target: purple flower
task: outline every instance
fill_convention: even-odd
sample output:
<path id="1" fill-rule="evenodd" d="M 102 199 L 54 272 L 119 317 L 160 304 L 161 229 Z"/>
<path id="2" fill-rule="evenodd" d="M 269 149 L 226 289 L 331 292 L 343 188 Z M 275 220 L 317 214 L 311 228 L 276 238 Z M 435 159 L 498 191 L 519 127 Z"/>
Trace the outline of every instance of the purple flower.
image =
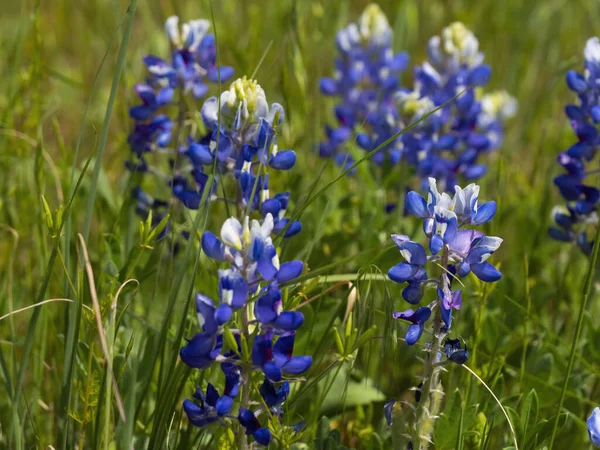
<path id="1" fill-rule="evenodd" d="M 394 319 L 402 319 L 411 323 L 407 331 L 405 340 L 408 345 L 414 345 L 421 337 L 424 331 L 424 325 L 431 316 L 431 309 L 428 307 L 421 307 L 414 311 L 410 309 L 400 312 L 394 312 L 393 315 Z"/>
<path id="2" fill-rule="evenodd" d="M 308 356 L 293 356 L 293 351 L 295 336 L 295 332 L 288 332 L 281 335 L 273 346 L 273 335 L 272 331 L 268 331 L 255 337 L 252 352 L 252 360 L 254 365 L 261 368 L 268 379 L 274 382 L 279 382 L 282 378 L 282 374 L 289 375 L 298 375 L 304 373 L 312 365 L 312 357 Z"/>

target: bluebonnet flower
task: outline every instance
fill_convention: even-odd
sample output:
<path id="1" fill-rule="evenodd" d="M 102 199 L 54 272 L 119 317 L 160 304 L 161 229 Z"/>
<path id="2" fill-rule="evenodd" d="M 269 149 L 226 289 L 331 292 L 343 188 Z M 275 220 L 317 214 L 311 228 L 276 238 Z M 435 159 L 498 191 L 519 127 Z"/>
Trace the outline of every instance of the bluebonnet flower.
<path id="1" fill-rule="evenodd" d="M 549 233 L 552 238 L 566 242 L 575 242 L 584 253 L 590 255 L 594 243 L 588 238 L 588 229 L 598 224 L 598 204 L 600 200 L 600 192 L 596 187 L 596 181 L 586 180 L 587 176 L 597 172 L 586 168 L 586 164 L 590 163 L 596 154 L 596 149 L 600 141 L 597 125 L 600 121 L 600 84 L 598 80 L 600 76 L 600 41 L 596 36 L 587 41 L 584 52 L 585 68 L 583 75 L 572 70 L 568 72 L 566 78 L 567 85 L 578 97 L 578 105 L 566 105 L 565 111 L 578 140 L 565 151 L 559 154 L 557 160 L 566 172 L 556 177 L 554 182 L 566 202 L 565 206 L 556 207 L 552 214 L 556 226 L 550 228 Z"/>
<path id="2" fill-rule="evenodd" d="M 587 426 L 590 439 L 595 447 L 600 447 L 600 407 L 595 407 L 590 416 L 587 420 Z"/>
<path id="3" fill-rule="evenodd" d="M 423 333 L 425 324 L 431 315 L 431 309 L 428 307 L 422 307 L 414 311 L 410 309 L 400 312 L 394 312 L 392 316 L 396 319 L 403 319 L 412 323 L 412 324 L 408 329 L 405 340 L 408 345 L 413 345 L 419 340 Z"/>
<path id="4" fill-rule="evenodd" d="M 460 340 L 456 339 L 447 339 L 444 344 L 444 349 L 447 359 L 457 364 L 462 365 L 467 361 L 468 357 L 468 350 L 466 344 L 464 349 L 462 348 Z"/>
<path id="5" fill-rule="evenodd" d="M 144 82 L 135 85 L 135 91 L 141 102 L 130 108 L 129 114 L 134 122 L 133 129 L 128 138 L 128 143 L 131 150 L 131 159 L 125 163 L 127 169 L 137 174 L 136 182 L 141 180 L 141 175 L 151 174 L 171 188 L 171 194 L 185 206 L 191 209 L 198 209 L 203 193 L 207 187 L 208 175 L 195 167 L 191 172 L 191 177 L 183 176 L 179 170 L 171 177 L 162 173 L 163 167 L 149 164 L 148 154 L 154 153 L 165 156 L 163 165 L 172 168 L 178 142 L 172 143 L 174 133 L 181 133 L 182 123 L 177 123 L 177 130 L 172 118 L 176 94 L 182 99 L 189 95 L 194 101 L 204 97 L 208 90 L 207 82 L 218 82 L 214 37 L 208 31 L 210 25 L 207 20 L 194 20 L 182 25 L 180 30 L 178 17 L 173 16 L 168 18 L 165 24 L 165 30 L 171 44 L 171 55 L 168 61 L 157 56 L 148 55 L 143 60 L 149 74 Z M 140 191 L 133 191 L 137 206 L 137 211 L 142 217 L 146 217 L 149 211 L 153 211 L 153 220 L 164 217 L 163 208 L 168 202 L 150 204 L 141 199 Z M 233 75 L 232 67 L 221 67 L 221 79 L 226 80 Z M 176 113 L 182 120 L 187 120 L 185 110 L 181 110 Z M 171 223 L 163 235 L 172 231 Z M 214 196 L 215 184 L 210 192 Z M 157 157 L 153 161 L 158 162 L 161 160 Z M 186 233 L 179 233 L 185 238 Z M 179 108 L 183 107 L 180 101 Z"/>
<path id="6" fill-rule="evenodd" d="M 394 318 L 410 322 L 405 340 L 408 345 L 414 345 L 425 333 L 425 326 L 432 317 L 431 341 L 423 345 L 427 355 L 420 384 L 415 390 L 416 409 L 412 436 L 412 442 L 431 443 L 432 422 L 439 414 L 439 403 L 432 400 L 431 394 L 434 390 L 439 393 L 441 389 L 439 379 L 444 353 L 447 361 L 462 365 L 468 360 L 468 349 L 458 339 L 446 338 L 451 331 L 453 311 L 462 309 L 464 291 L 453 288 L 453 281 L 472 273 L 483 282 L 496 282 L 502 277 L 501 273 L 486 260 L 501 246 L 502 238 L 488 236 L 473 228 L 491 221 L 495 215 L 497 207 L 494 201 L 479 204 L 479 186 L 471 184 L 463 188 L 456 186 L 454 197 L 444 192 L 440 193 L 435 178 L 429 178 L 427 200 L 413 190 L 406 194 L 405 211 L 423 220 L 423 231 L 429 242 L 426 247 L 404 235 L 391 235 L 405 261 L 389 269 L 388 276 L 395 283 L 408 283 L 402 292 L 403 298 L 412 305 L 418 305 L 424 297 L 425 288 L 429 286 L 436 289 L 435 299 L 425 306 L 392 313 Z M 384 406 L 385 419 L 390 423 L 395 402 L 391 401 Z M 438 266 L 440 269 L 436 278 L 427 276 L 431 266 Z"/>
<path id="7" fill-rule="evenodd" d="M 267 378 L 272 381 L 277 382 L 282 379 L 282 374 L 291 375 L 298 375 L 303 373 L 308 370 L 312 363 L 312 357 L 308 356 L 292 356 L 293 352 L 295 337 L 295 333 L 289 332 L 282 334 L 273 345 L 273 332 L 269 330 L 255 338 L 252 353 L 252 361 L 255 366 L 261 368 Z"/>
<path id="8" fill-rule="evenodd" d="M 338 99 L 335 109 L 338 127 L 326 127 L 326 140 L 321 143 L 319 152 L 322 157 L 332 157 L 340 165 L 348 167 L 355 162 L 349 150 L 349 141 L 355 137 L 357 145 L 367 151 L 373 150 L 397 132 L 394 115 L 393 94 L 399 86 L 401 73 L 407 68 L 408 56 L 405 52 L 394 53 L 391 47 L 392 41 L 392 30 L 385 15 L 377 4 L 370 4 L 364 11 L 357 23 L 352 23 L 337 33 L 336 44 L 339 54 L 335 62 L 335 74 L 333 78 L 322 78 L 320 82 L 321 93 Z M 372 158 L 376 163 L 382 164 L 386 159 L 394 165 L 400 160 L 400 150 L 393 145 L 389 145 Z"/>
<path id="9" fill-rule="evenodd" d="M 426 182 L 428 176 L 438 179 L 438 187 L 443 191 L 447 191 L 457 184 L 460 177 L 469 180 L 476 180 L 486 173 L 486 166 L 479 161 L 481 157 L 498 148 L 502 142 L 504 122 L 515 114 L 517 106 L 516 100 L 503 91 L 482 95 L 476 90 L 467 88 L 484 86 L 490 80 L 491 68 L 483 63 L 484 56 L 479 50 L 479 44 L 472 32 L 458 21 L 443 29 L 441 35 L 430 38 L 428 49 L 429 60 L 415 68 L 415 85 L 413 89 L 400 91 L 396 94 L 399 125 L 401 129 L 454 98 L 457 94 L 466 90 L 464 94 L 440 109 L 400 137 L 403 154 L 408 164 L 414 166 L 418 175 Z"/>
<path id="10" fill-rule="evenodd" d="M 406 197 L 406 209 L 408 213 L 424 220 L 423 229 L 425 234 L 429 239 L 429 249 L 432 256 L 427 256 L 425 248 L 405 235 L 391 235 L 405 261 L 389 269 L 388 275 L 392 281 L 408 284 L 402 293 L 404 299 L 411 304 L 418 304 L 423 297 L 425 285 L 438 283 L 429 279 L 424 267 L 429 261 L 441 261 L 443 257 L 438 255 L 444 252 L 449 272 L 454 276 L 463 277 L 472 272 L 484 282 L 494 282 L 501 278 L 501 273 L 486 260 L 501 246 L 502 238 L 485 236 L 482 232 L 464 227 L 481 225 L 492 220 L 496 212 L 496 203 L 492 201 L 479 205 L 479 186 L 472 184 L 463 189 L 456 185 L 454 198 L 445 193 L 439 193 L 435 179 L 430 178 L 427 201 L 415 191 L 409 192 Z M 462 292 L 445 289 L 438 284 L 438 296 L 442 317 L 449 330 L 451 323 L 453 309 L 459 309 L 462 305 Z M 449 286 L 451 281 L 447 275 L 443 282 Z"/>
<path id="11" fill-rule="evenodd" d="M 259 421 L 253 412 L 249 410 L 244 408 L 240 408 L 238 419 L 240 423 L 245 429 L 247 435 L 252 435 L 256 441 L 260 444 L 265 446 L 269 444 L 271 439 L 271 434 L 268 428 L 262 427 Z"/>
<path id="12" fill-rule="evenodd" d="M 183 406 L 192 424 L 201 426 L 230 417 L 229 413 L 234 405 L 233 400 L 241 387 L 250 390 L 249 373 L 256 370 L 263 372 L 265 379 L 258 391 L 270 413 L 281 418 L 283 411 L 279 406 L 286 400 L 290 390 L 289 382 L 282 377 L 298 375 L 308 370 L 312 363 L 311 356 L 293 356 L 295 332 L 305 321 L 302 312 L 283 310 L 282 297 L 279 285 L 289 282 L 301 275 L 305 266 L 301 261 L 291 261 L 281 264 L 271 236 L 274 226 L 273 216 L 268 212 L 262 220 L 251 220 L 246 216 L 242 223 L 235 217 L 228 218 L 221 228 L 219 237 L 207 230 L 202 236 L 202 247 L 206 255 L 218 262 L 227 263 L 229 268 L 218 270 L 219 305 L 215 306 L 212 299 L 202 294 L 196 295 L 196 310 L 201 331 L 191 338 L 180 350 L 181 361 L 192 367 L 204 369 L 219 361 L 226 380 L 223 396 L 215 398 L 211 387 L 211 395 L 199 406 L 187 399 Z M 258 444 L 267 445 L 271 438 L 269 429 L 260 425 L 259 417 L 261 410 L 254 412 L 248 409 L 249 403 L 240 403 L 237 418 L 247 434 L 252 436 Z M 237 348 L 222 354 L 224 343 L 224 327 L 235 322 L 242 325 L 242 330 L 235 330 Z M 250 343 L 251 355 L 243 355 L 241 340 Z M 259 327 L 258 333 L 250 335 L 249 326 Z M 250 298 L 255 302 L 251 310 Z M 250 311 L 254 311 L 254 319 L 249 315 Z"/>
<path id="13" fill-rule="evenodd" d="M 367 151 L 374 150 L 402 130 L 431 113 L 428 117 L 377 152 L 372 158 L 375 163 L 380 165 L 387 159 L 392 166 L 402 160 L 415 169 L 418 176 L 426 183 L 428 177 L 435 177 L 442 192 L 451 189 L 460 179 L 476 180 L 486 173 L 486 166 L 481 162 L 481 158 L 501 146 L 505 121 L 516 114 L 517 101 L 504 91 L 483 94 L 481 88 L 487 84 L 491 75 L 491 68 L 484 64 L 477 39 L 462 23 L 456 22 L 442 30 L 441 36 L 431 37 L 428 48 L 429 60 L 414 68 L 414 88 L 401 87 L 398 74 L 407 66 L 408 57 L 403 52 L 394 56 L 391 46 L 391 29 L 384 15 L 376 5 L 369 5 L 357 24 L 352 24 L 338 33 L 337 42 L 341 56 L 336 60 L 336 77 L 321 79 L 321 90 L 324 94 L 341 97 L 335 109 L 339 127 L 326 127 L 326 140 L 320 144 L 320 156 L 335 158 L 340 165 L 350 166 L 355 162 L 349 151 L 349 141 L 355 137 L 357 145 Z M 463 95 L 451 102 L 455 96 L 464 91 Z M 447 102 L 444 107 L 432 112 Z"/>

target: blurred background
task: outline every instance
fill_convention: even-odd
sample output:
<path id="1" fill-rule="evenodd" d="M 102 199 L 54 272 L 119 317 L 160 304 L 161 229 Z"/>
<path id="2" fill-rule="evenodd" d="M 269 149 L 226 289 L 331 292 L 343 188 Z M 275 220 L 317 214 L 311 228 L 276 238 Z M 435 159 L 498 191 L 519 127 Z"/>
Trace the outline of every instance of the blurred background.
<path id="1" fill-rule="evenodd" d="M 92 313 L 62 301 L 43 306 L 33 327 L 31 310 L 0 321 L 1 376 L 8 394 L 0 396 L 0 448 L 97 448 L 109 441 L 111 448 L 213 448 L 226 448 L 227 431 L 192 429 L 181 415 L 181 399 L 189 396 L 200 379 L 197 373 L 166 373 L 149 363 L 153 354 L 168 360 L 180 346 L 181 334 L 191 335 L 196 324 L 187 293 L 215 289 L 206 258 L 201 257 L 198 275 L 193 279 L 194 263 L 153 248 L 131 263 L 139 222 L 130 195 L 133 179 L 123 166 L 130 153 L 126 138 L 133 128 L 128 109 L 138 101 L 132 87 L 147 74 L 142 59 L 148 53 L 168 58 L 169 44 L 162 27 L 166 18 L 175 13 L 184 21 L 202 17 L 214 21 L 221 63 L 235 68 L 235 77 L 254 74 L 270 101 L 282 103 L 287 114 L 278 146 L 295 149 L 299 159 L 294 170 L 272 174 L 271 185 L 292 192 L 295 204 L 342 173 L 339 167 L 319 157 L 317 149 L 326 123 L 333 123 L 332 100 L 319 94 L 319 78 L 333 73 L 335 32 L 357 18 L 369 2 L 357 0 L 213 0 L 187 2 L 139 0 L 105 147 L 87 247 L 104 313 L 108 315 L 115 292 L 128 274 L 139 281 L 126 286 L 119 297 L 113 354 L 126 411 L 135 413 L 135 420 L 120 424 L 116 412 L 107 424 L 96 412 L 102 407 L 114 408 L 104 390 L 105 363 Z M 588 262 L 580 250 L 548 239 L 552 207 L 561 201 L 552 180 L 560 171 L 555 157 L 574 141 L 563 107 L 576 100 L 563 81 L 567 69 L 582 70 L 585 40 L 598 34 L 599 3 L 591 0 L 498 1 L 452 1 L 380 0 L 394 32 L 394 51 L 408 51 L 411 66 L 425 61 L 428 40 L 453 21 L 461 21 L 474 32 L 492 72 L 489 89 L 506 90 L 520 102 L 517 115 L 507 123 L 504 145 L 487 160 L 489 172 L 480 182 L 482 199 L 498 201 L 498 215 L 485 232 L 505 239 L 493 260 L 505 277 L 490 288 L 469 280 L 456 328 L 471 350 L 469 364 L 499 397 L 516 425 L 521 450 L 547 446 L 566 369 Z M 94 157 L 71 205 L 70 240 L 54 253 L 56 238 L 48 228 L 42 194 L 53 212 L 67 202 L 84 165 L 97 150 L 126 20 L 128 1 L 22 0 L 3 4 L 0 31 L 0 316 L 45 299 L 69 298 L 70 284 L 78 285 L 77 303 L 92 307 L 77 233 L 84 231 Z M 411 399 L 415 375 L 421 369 L 416 350 L 400 341 L 406 326 L 391 322 L 390 311 L 404 309 L 398 284 L 372 281 L 367 275 L 387 272 L 401 258 L 388 236 L 393 233 L 416 235 L 420 225 L 397 209 L 388 215 L 384 207 L 408 186 L 419 187 L 405 170 L 396 169 L 394 195 L 382 189 L 365 162 L 354 176 L 344 177 L 308 206 L 301 216 L 303 231 L 282 247 L 282 260 L 303 259 L 311 269 L 329 266 L 321 278 L 309 280 L 295 293 L 313 301 L 304 310 L 308 328 L 297 342 L 298 354 L 311 354 L 315 361 L 307 382 L 294 390 L 289 409 L 309 423 L 305 440 L 311 449 L 319 417 L 326 415 L 348 448 L 386 448 L 390 433 L 381 416 L 386 399 Z M 436 449 L 509 447 L 513 441 L 503 414 L 484 387 L 457 366 L 444 376 L 447 409 L 436 430 Z M 598 339 L 600 306 L 594 297 L 588 306 L 575 364 L 554 449 L 589 448 L 584 419 L 600 400 Z M 330 329 L 345 331 L 349 315 L 359 337 L 375 324 L 374 339 L 347 359 L 339 360 Z M 221 205 L 211 208 L 207 228 L 217 232 L 227 213 Z M 158 180 L 144 179 L 145 188 L 166 194 L 170 188 Z M 174 381 L 168 405 L 158 392 L 166 378 Z M 67 343 L 73 339 L 75 311 L 79 311 L 76 350 L 69 354 Z M 173 296 L 174 273 L 185 272 L 183 288 Z M 412 86 L 411 70 L 405 71 L 401 84 Z M 26 370 L 20 373 L 25 348 L 29 348 Z M 211 85 L 211 95 L 218 95 L 218 86 Z M 159 417 L 156 405 L 167 411 Z"/>

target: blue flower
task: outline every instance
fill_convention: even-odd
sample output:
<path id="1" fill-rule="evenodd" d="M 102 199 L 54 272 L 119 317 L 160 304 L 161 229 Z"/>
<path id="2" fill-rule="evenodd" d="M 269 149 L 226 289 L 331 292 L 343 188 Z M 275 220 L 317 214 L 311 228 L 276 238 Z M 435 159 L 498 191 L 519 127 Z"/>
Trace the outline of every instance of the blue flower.
<path id="1" fill-rule="evenodd" d="M 469 355 L 467 345 L 463 350 L 459 339 L 453 339 L 447 338 L 444 344 L 444 350 L 447 358 L 451 361 L 455 363 L 460 365 L 464 364 L 467 360 Z"/>
<path id="2" fill-rule="evenodd" d="M 565 242 L 575 242 L 585 254 L 591 253 L 592 244 L 587 237 L 587 229 L 596 225 L 598 220 L 597 208 L 600 201 L 600 192 L 592 182 L 585 183 L 587 174 L 586 166 L 595 156 L 597 147 L 600 143 L 600 135 L 597 128 L 600 118 L 600 84 L 597 80 L 600 73 L 599 65 L 600 43 L 599 38 L 592 38 L 587 41 L 584 52 L 585 64 L 585 71 L 583 75 L 571 70 L 566 75 L 567 86 L 578 96 L 579 105 L 567 105 L 565 111 L 578 140 L 565 151 L 559 154 L 557 160 L 566 172 L 556 177 L 554 182 L 566 202 L 566 206 L 555 208 L 552 214 L 557 226 L 549 228 L 549 234 L 553 239 Z"/>
<path id="3" fill-rule="evenodd" d="M 265 289 L 263 295 L 261 295 L 255 303 L 254 314 L 258 321 L 265 327 L 272 327 L 280 330 L 293 331 L 298 329 L 304 323 L 304 317 L 301 312 L 291 311 L 282 311 L 282 306 L 281 293 L 276 282 L 273 282 Z"/>
<path id="4" fill-rule="evenodd" d="M 429 256 L 424 246 L 403 235 L 391 235 L 405 261 L 389 268 L 388 275 L 393 282 L 408 283 L 402 292 L 403 299 L 416 306 L 423 298 L 425 289 L 429 284 L 437 288 L 437 304 L 440 309 L 440 314 L 445 326 L 445 332 L 450 329 L 452 321 L 452 310 L 459 310 L 462 306 L 462 291 L 450 289 L 454 278 L 467 276 L 471 272 L 484 282 L 496 282 L 503 276 L 496 268 L 487 261 L 498 249 L 503 241 L 500 237 L 484 236 L 484 233 L 469 227 L 479 226 L 492 220 L 496 212 L 496 203 L 492 201 L 479 205 L 479 186 L 471 184 L 464 188 L 456 186 L 453 198 L 445 192 L 439 193 L 436 179 L 429 178 L 427 200 L 415 191 L 408 192 L 405 204 L 407 212 L 423 220 L 423 232 L 429 240 Z M 430 307 L 394 313 L 394 318 L 401 318 L 411 322 L 406 339 L 409 345 L 414 344 L 422 335 L 425 322 L 431 313 Z M 445 263 L 443 268 L 445 276 L 440 279 L 429 279 L 425 267 L 430 261 L 436 264 Z"/>
<path id="5" fill-rule="evenodd" d="M 238 415 L 238 419 L 240 423 L 246 430 L 246 435 L 252 435 L 256 441 L 258 443 L 262 445 L 268 445 L 271 439 L 271 434 L 268 428 L 264 427 L 261 427 L 260 423 L 253 412 L 249 410 L 244 408 L 240 408 Z"/>
<path id="6" fill-rule="evenodd" d="M 281 335 L 273 346 L 273 335 L 272 331 L 266 331 L 255 338 L 252 351 L 252 360 L 254 365 L 261 368 L 268 379 L 274 382 L 279 382 L 282 378 L 282 374 L 291 375 L 298 375 L 303 373 L 308 370 L 312 363 L 312 357 L 308 356 L 293 356 L 293 351 L 295 336 L 294 332 L 288 332 Z"/>
<path id="7" fill-rule="evenodd" d="M 406 334 L 405 340 L 408 345 L 414 345 L 420 338 L 424 331 L 424 325 L 431 316 L 431 309 L 428 307 L 421 307 L 414 311 L 410 309 L 400 312 L 393 312 L 393 319 L 402 319 L 411 323 Z"/>
<path id="8" fill-rule="evenodd" d="M 180 356 L 183 362 L 189 366 L 194 368 L 203 369 L 211 365 L 220 354 L 223 346 L 223 340 L 222 335 L 218 335 L 208 332 L 203 332 L 197 334 L 191 338 L 185 346 L 180 349 Z"/>
<path id="9" fill-rule="evenodd" d="M 460 310 L 462 306 L 462 291 L 460 290 L 455 291 L 445 292 L 440 288 L 438 286 L 438 297 L 441 301 L 441 315 L 446 327 L 448 330 L 451 328 L 452 316 L 452 309 Z"/>
<path id="10" fill-rule="evenodd" d="M 395 111 L 393 103 L 393 93 L 399 87 L 401 74 L 408 66 L 408 55 L 404 53 L 394 53 L 391 47 L 392 41 L 392 30 L 385 15 L 377 5 L 371 3 L 364 11 L 357 23 L 352 23 L 337 33 L 336 42 L 339 54 L 335 62 L 335 74 L 333 78 L 321 78 L 320 89 L 324 95 L 336 97 L 337 101 L 334 111 L 338 123 L 337 127 L 326 127 L 326 140 L 320 143 L 319 154 L 323 157 L 334 158 L 337 164 L 348 169 L 354 162 L 347 143 L 355 135 L 358 146 L 367 152 L 373 150 L 392 136 L 398 131 L 395 121 Z M 400 162 L 401 150 L 398 143 L 392 143 L 373 156 L 373 161 L 380 166 L 386 159 L 393 164 Z M 358 127 L 366 128 L 367 133 L 358 133 Z"/>
<path id="11" fill-rule="evenodd" d="M 290 389 L 289 382 L 285 381 L 277 386 L 276 386 L 266 377 L 263 383 L 259 389 L 260 393 L 264 400 L 267 406 L 270 408 L 280 405 L 285 402 L 289 393 Z"/>
<path id="12" fill-rule="evenodd" d="M 590 439 L 595 447 L 600 447 L 600 407 L 595 407 L 590 416 L 587 420 L 587 426 Z"/>

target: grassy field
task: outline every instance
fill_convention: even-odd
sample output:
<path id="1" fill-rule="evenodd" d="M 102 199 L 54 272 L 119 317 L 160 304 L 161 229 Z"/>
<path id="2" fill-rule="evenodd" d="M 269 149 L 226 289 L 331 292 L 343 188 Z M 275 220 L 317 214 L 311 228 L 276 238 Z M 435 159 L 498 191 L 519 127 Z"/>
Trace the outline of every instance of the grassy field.
<path id="1" fill-rule="evenodd" d="M 282 433 L 268 448 L 367 449 L 406 448 L 399 423 L 387 427 L 382 410 L 387 399 L 411 401 L 423 353 L 401 341 L 406 327 L 391 318 L 391 311 L 405 309 L 400 287 L 382 276 L 401 259 L 389 236 L 392 232 L 418 236 L 419 222 L 396 211 L 387 215 L 383 206 L 398 196 L 387 192 L 366 160 L 352 177 L 317 153 L 325 124 L 333 122 L 332 100 L 319 93 L 319 79 L 333 72 L 335 32 L 360 15 L 367 0 L 239 0 L 235 1 L 99 0 L 22 0 L 5 4 L 0 19 L 0 170 L 0 379 L 0 449 L 237 448 L 233 428 L 214 426 L 199 429 L 189 424 L 181 405 L 197 386 L 218 378 L 218 370 L 194 371 L 178 361 L 179 349 L 198 329 L 193 303 L 195 292 L 217 292 L 215 265 L 199 250 L 202 230 L 218 231 L 230 212 L 218 201 L 197 213 L 176 205 L 173 215 L 190 235 L 175 256 L 166 241 L 143 240 L 130 191 L 139 180 L 124 169 L 130 153 L 126 139 L 133 127 L 128 108 L 139 102 L 132 87 L 147 75 L 142 59 L 146 54 L 169 55 L 163 22 L 174 13 L 184 21 L 204 17 L 212 22 L 221 64 L 234 67 L 235 77 L 254 74 L 269 99 L 283 104 L 287 116 L 279 135 L 279 146 L 296 150 L 297 164 L 291 171 L 272 173 L 271 186 L 293 192 L 291 211 L 302 209 L 303 230 L 280 247 L 280 260 L 302 259 L 315 276 L 308 276 L 288 293 L 295 305 L 308 301 L 302 308 L 306 320 L 296 342 L 296 353 L 314 357 L 303 383 L 294 383 L 286 408 L 286 425 L 307 421 L 300 435 Z M 444 408 L 433 433 L 436 449 L 503 449 L 546 449 L 590 449 L 585 420 L 600 401 L 599 304 L 594 266 L 577 248 L 548 238 L 552 207 L 562 201 L 552 179 L 561 171 L 555 157 L 575 140 L 563 107 L 576 100 L 564 81 L 567 69 L 582 70 L 584 42 L 596 34 L 600 7 L 594 0 L 494 1 L 380 0 L 394 31 L 394 49 L 408 51 L 411 65 L 424 61 L 429 38 L 457 19 L 473 30 L 492 70 L 490 88 L 509 91 L 519 102 L 518 114 L 507 123 L 503 146 L 488 159 L 489 173 L 480 180 L 482 200 L 497 200 L 499 213 L 484 231 L 505 241 L 492 260 L 505 276 L 497 283 L 487 285 L 466 277 L 463 309 L 455 317 L 454 333 L 466 340 L 471 353 L 467 365 L 484 383 L 456 364 L 443 375 Z M 170 191 L 164 180 L 145 176 L 143 187 L 164 197 Z M 420 186 L 402 165 L 391 174 L 397 186 Z M 586 273 L 592 284 L 586 308 L 580 312 L 586 290 Z M 342 337 L 342 350 L 335 342 L 335 328 Z M 405 72 L 402 84 L 410 85 L 411 70 Z M 515 430 L 486 386 L 496 395 Z M 212 83 L 209 95 L 218 95 L 219 86 Z M 580 323 L 581 336 L 572 346 Z"/>

